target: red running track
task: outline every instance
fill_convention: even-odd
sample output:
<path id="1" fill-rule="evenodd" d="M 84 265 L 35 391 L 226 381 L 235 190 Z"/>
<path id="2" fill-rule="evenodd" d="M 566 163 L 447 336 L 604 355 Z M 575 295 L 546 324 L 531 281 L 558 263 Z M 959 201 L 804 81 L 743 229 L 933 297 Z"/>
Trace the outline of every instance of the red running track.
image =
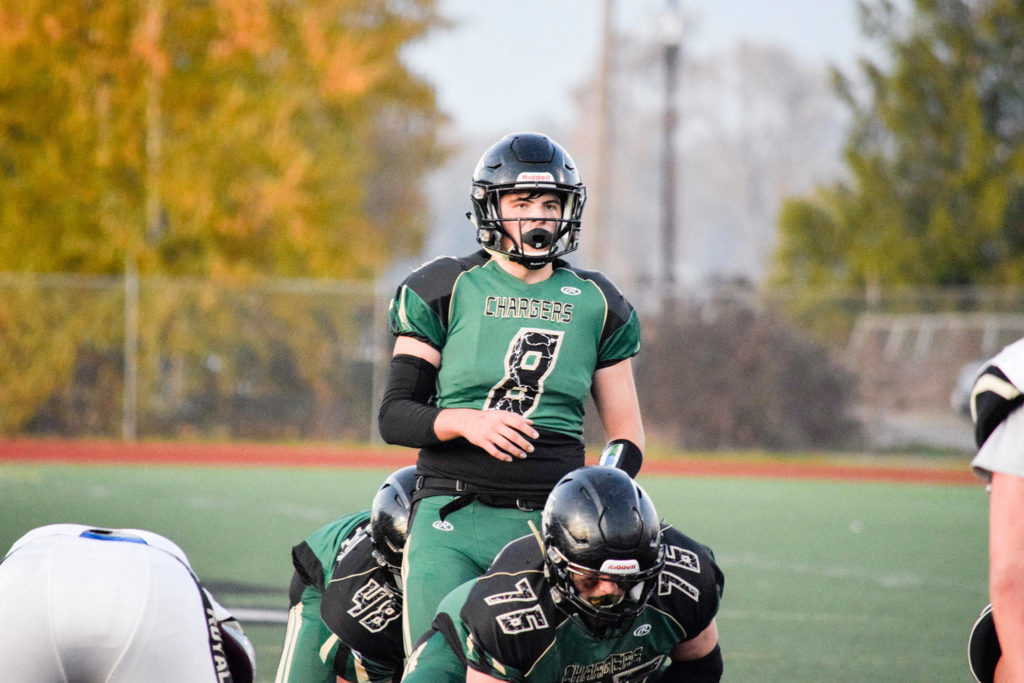
<path id="1" fill-rule="evenodd" d="M 88 440 L 0 439 L 0 462 L 23 462 L 188 465 L 335 467 L 396 468 L 415 463 L 415 453 L 411 449 L 389 448 L 355 448 L 325 445 L 281 445 L 234 443 L 156 442 L 127 443 L 118 441 Z M 962 468 L 818 463 L 778 460 L 769 461 L 751 460 L 742 456 L 713 458 L 688 456 L 672 460 L 646 460 L 643 469 L 644 474 L 666 474 L 690 476 L 838 480 L 922 483 L 941 483 L 967 485 L 981 483 L 970 470 L 966 458 Z"/>

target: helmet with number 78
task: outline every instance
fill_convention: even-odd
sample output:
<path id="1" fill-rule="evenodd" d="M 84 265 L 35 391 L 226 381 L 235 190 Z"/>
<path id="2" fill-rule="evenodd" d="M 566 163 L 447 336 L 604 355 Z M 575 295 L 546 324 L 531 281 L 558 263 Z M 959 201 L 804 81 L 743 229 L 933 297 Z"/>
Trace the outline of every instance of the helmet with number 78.
<path id="1" fill-rule="evenodd" d="M 598 638 L 614 637 L 624 631 L 644 607 L 658 582 L 665 560 L 660 521 L 652 501 L 645 491 L 623 471 L 613 467 L 591 466 L 575 470 L 566 475 L 556 484 L 548 498 L 542 515 L 542 532 L 545 548 L 545 570 L 553 589 L 552 596 L 558 606 L 568 614 L 579 616 L 584 627 Z M 588 592 L 587 588 L 602 582 L 613 584 L 616 590 L 598 594 Z"/>
<path id="2" fill-rule="evenodd" d="M 574 161 L 561 146 L 546 136 L 538 133 L 522 132 L 507 135 L 488 149 L 479 160 L 473 175 L 471 194 L 473 213 L 467 215 L 477 228 L 477 240 L 485 249 L 502 254 L 530 269 L 536 269 L 578 248 L 582 213 L 586 198 L 586 191 Z M 501 195 L 511 192 L 527 192 L 537 195 L 552 192 L 562 200 L 561 218 L 551 219 L 553 230 L 536 229 L 523 235 L 519 220 L 502 218 L 500 202 Z M 527 243 L 533 248 L 528 255 L 512 236 L 516 229 L 519 244 Z M 503 244 L 502 237 L 508 237 L 509 241 Z"/>

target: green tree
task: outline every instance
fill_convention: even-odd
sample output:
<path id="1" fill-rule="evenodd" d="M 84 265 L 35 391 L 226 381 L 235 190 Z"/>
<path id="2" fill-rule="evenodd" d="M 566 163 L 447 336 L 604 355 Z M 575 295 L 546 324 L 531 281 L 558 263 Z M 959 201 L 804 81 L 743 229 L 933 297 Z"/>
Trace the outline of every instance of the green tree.
<path id="1" fill-rule="evenodd" d="M 439 23 L 434 0 L 317 0 L 302 3 L 262 0 L 99 2 L 68 3 L 55 0 L 0 4 L 0 270 L 120 273 L 127 259 L 138 261 L 140 272 L 196 275 L 235 280 L 261 275 L 368 277 L 396 255 L 416 250 L 425 230 L 420 178 L 442 153 L 436 137 L 441 118 L 430 86 L 412 77 L 399 60 L 401 47 Z"/>
<path id="2" fill-rule="evenodd" d="M 888 58 L 885 66 L 866 60 L 861 63 L 864 91 L 852 80 L 834 71 L 835 87 L 852 112 L 852 128 L 844 151 L 849 178 L 785 203 L 779 214 L 780 238 L 773 283 L 806 291 L 826 285 L 857 288 L 906 285 L 1010 285 L 1024 283 L 1024 53 L 1024 14 L 1015 0 L 914 0 L 910 16 L 903 16 L 891 0 L 859 3 L 865 33 L 885 46 Z"/>

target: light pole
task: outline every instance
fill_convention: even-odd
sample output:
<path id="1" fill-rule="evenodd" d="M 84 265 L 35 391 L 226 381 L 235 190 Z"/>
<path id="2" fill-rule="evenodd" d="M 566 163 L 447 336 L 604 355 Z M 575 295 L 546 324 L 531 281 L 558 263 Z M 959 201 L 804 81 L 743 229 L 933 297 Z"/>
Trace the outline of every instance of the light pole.
<path id="1" fill-rule="evenodd" d="M 606 269 L 611 255 L 606 247 L 607 240 L 611 238 L 612 232 L 608 226 L 608 188 L 609 147 L 611 120 L 610 104 L 611 74 L 613 65 L 615 0 L 602 0 L 602 11 L 600 61 L 597 89 L 598 99 L 594 147 L 595 159 L 587 200 L 586 236 L 583 242 L 589 263 L 595 268 Z"/>
<path id="2" fill-rule="evenodd" d="M 667 6 L 661 26 L 661 34 L 665 74 L 662 137 L 662 180 L 661 195 L 662 217 L 661 235 L 662 253 L 662 279 L 663 295 L 668 299 L 672 297 L 675 285 L 677 223 L 676 200 L 677 189 L 675 135 L 678 124 L 677 95 L 677 86 L 682 34 L 682 16 L 677 0 L 667 0 Z"/>

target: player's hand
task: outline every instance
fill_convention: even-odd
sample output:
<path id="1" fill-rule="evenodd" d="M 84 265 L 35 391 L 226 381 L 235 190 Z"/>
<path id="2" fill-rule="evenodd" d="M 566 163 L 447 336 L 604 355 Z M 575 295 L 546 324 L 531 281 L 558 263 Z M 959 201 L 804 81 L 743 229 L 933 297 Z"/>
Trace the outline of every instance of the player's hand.
<path id="1" fill-rule="evenodd" d="M 439 438 L 446 439 L 445 433 L 462 437 L 481 448 L 494 458 L 510 463 L 515 458 L 525 458 L 534 448 L 528 439 L 535 439 L 540 436 L 532 426 L 532 421 L 520 415 L 511 412 L 499 410 L 447 409 L 441 411 L 435 421 L 434 429 Z"/>

